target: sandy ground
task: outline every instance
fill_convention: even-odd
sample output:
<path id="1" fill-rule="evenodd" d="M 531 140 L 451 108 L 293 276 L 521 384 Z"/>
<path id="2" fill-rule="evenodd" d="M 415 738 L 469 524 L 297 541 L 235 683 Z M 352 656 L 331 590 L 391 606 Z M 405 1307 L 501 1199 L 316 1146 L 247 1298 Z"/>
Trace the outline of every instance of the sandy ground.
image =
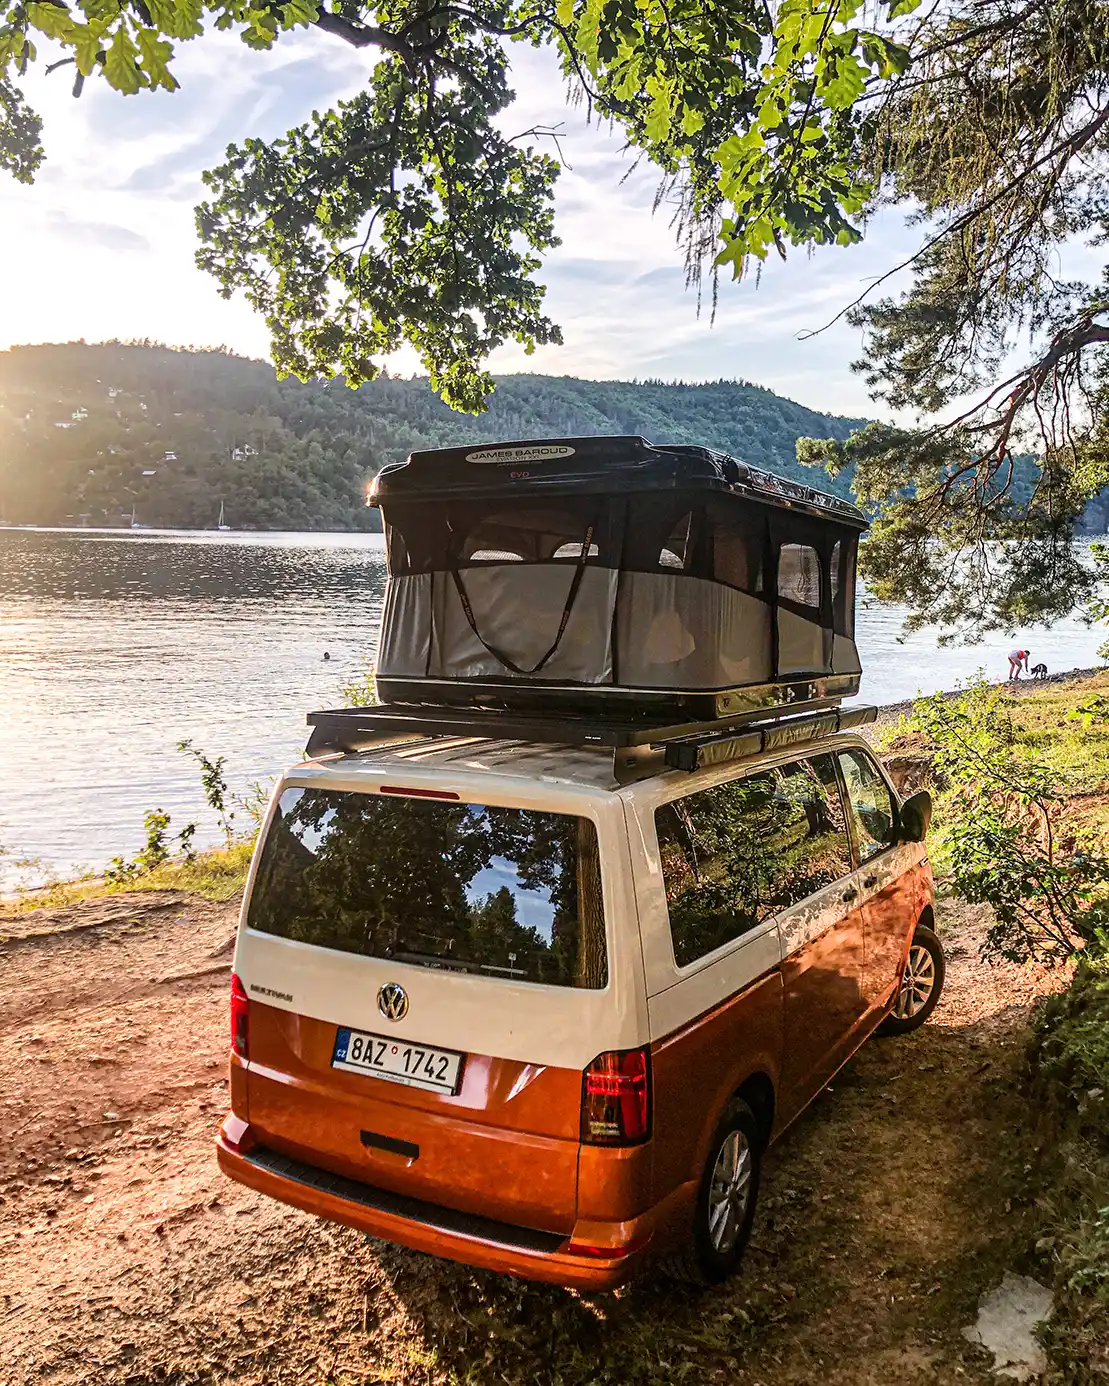
<path id="1" fill-rule="evenodd" d="M 372 1243 L 230 1184 L 217 1171 L 211 1140 L 226 1101 L 227 972 L 235 910 L 169 894 L 124 896 L 0 921 L 0 1383 L 280 1383 L 725 1381 L 780 1386 L 975 1382 L 989 1379 L 984 1355 L 960 1337 L 981 1293 L 999 1281 L 1003 1269 L 1027 1270 L 1036 1194 L 1031 1169 L 1036 1114 L 1021 1087 L 1022 1028 L 1034 999 L 1064 979 L 1024 968 L 987 968 L 976 959 L 983 921 L 966 910 L 941 917 L 951 955 L 948 991 L 931 1024 L 912 1038 L 871 1041 L 771 1153 L 752 1247 L 741 1276 L 721 1289 L 700 1295 L 654 1279 L 596 1300 L 504 1279 Z"/>

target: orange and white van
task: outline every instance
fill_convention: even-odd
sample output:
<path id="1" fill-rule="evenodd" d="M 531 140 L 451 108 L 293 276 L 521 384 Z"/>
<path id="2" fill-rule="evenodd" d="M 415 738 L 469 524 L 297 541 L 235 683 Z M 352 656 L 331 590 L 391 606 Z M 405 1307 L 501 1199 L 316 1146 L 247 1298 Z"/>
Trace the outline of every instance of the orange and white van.
<path id="1" fill-rule="evenodd" d="M 659 766 L 622 783 L 604 749 L 442 736 L 310 759 L 282 777 L 261 834 L 244 901 L 232 976 L 231 1110 L 218 1134 L 218 1161 L 231 1178 L 304 1210 L 422 1252 L 592 1291 L 616 1286 L 655 1260 L 703 1281 L 719 1281 L 738 1263 L 754 1217 L 762 1155 L 875 1029 L 911 1030 L 929 1016 L 943 983 L 943 955 L 933 930 L 933 888 L 926 851 L 927 795 L 902 805 L 879 763 L 856 734 L 823 735 L 688 772 Z"/>

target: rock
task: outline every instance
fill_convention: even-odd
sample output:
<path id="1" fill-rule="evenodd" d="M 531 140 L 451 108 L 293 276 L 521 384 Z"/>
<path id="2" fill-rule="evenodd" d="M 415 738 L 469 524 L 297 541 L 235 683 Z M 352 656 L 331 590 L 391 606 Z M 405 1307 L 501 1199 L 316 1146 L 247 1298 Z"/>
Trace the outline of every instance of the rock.
<path id="1" fill-rule="evenodd" d="M 1006 1272 L 1000 1285 L 981 1298 L 977 1323 L 963 1329 L 963 1336 L 970 1342 L 985 1347 L 994 1357 L 994 1372 L 1021 1382 L 1037 1376 L 1047 1370 L 1047 1358 L 1034 1333 L 1035 1325 L 1049 1316 L 1052 1308 L 1052 1292 L 1031 1278 Z"/>

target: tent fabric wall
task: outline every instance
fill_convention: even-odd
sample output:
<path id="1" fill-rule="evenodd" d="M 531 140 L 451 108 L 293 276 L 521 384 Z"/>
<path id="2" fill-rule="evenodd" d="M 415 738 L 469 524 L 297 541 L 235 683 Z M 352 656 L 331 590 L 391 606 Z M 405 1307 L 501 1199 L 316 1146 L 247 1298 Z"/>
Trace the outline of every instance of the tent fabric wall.
<path id="1" fill-rule="evenodd" d="M 820 622 L 799 615 L 779 605 L 777 611 L 777 666 L 774 672 L 779 676 L 831 673 L 832 645 L 830 634 Z"/>
<path id="2" fill-rule="evenodd" d="M 389 578 L 384 601 L 376 667 L 377 674 L 397 677 L 418 678 L 426 676 L 432 624 L 432 595 L 433 573 L 422 573 Z"/>
<path id="3" fill-rule="evenodd" d="M 758 598 L 708 580 L 678 574 L 627 572 L 622 575 L 617 612 L 617 646 L 620 683 L 632 686 L 673 689 L 690 688 L 710 689 L 765 682 L 771 675 L 771 607 Z"/>
<path id="4" fill-rule="evenodd" d="M 573 565 L 514 563 L 465 568 L 460 573 L 481 639 L 471 629 L 450 574 L 435 573 L 432 604 L 433 638 L 427 672 L 429 677 L 458 679 L 525 678 L 511 673 L 481 642 L 494 646 L 526 671 L 539 662 L 556 638 L 575 570 Z M 618 574 L 614 569 L 586 567 L 559 646 L 536 677 L 546 681 L 567 681 L 580 684 L 611 683 L 613 674 L 612 629 Z"/>
<path id="5" fill-rule="evenodd" d="M 854 675 L 861 674 L 862 667 L 855 641 L 850 637 L 841 635 L 837 632 L 833 637 L 832 673 L 838 675 Z"/>

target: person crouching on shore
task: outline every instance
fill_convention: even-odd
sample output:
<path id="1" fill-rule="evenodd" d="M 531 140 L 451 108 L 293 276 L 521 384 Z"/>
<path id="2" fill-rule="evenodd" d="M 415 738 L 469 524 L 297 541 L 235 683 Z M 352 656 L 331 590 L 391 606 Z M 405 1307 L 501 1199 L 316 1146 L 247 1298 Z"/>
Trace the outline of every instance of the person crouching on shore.
<path id="1" fill-rule="evenodd" d="M 1009 657 L 1009 668 L 1008 681 L 1019 680 L 1022 670 L 1028 673 L 1029 651 L 1018 649 L 1010 652 Z"/>

